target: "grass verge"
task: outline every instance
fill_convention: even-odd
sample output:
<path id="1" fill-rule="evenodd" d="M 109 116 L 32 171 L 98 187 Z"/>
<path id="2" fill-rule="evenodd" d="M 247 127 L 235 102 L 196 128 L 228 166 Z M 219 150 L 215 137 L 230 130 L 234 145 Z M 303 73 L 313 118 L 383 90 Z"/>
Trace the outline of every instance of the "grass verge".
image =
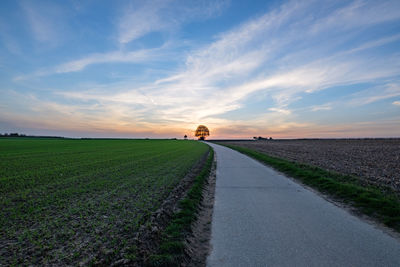
<path id="1" fill-rule="evenodd" d="M 292 162 L 284 159 L 273 157 L 267 155 L 250 149 L 232 145 L 220 144 L 247 155 L 268 165 L 290 176 L 299 180 L 303 183 L 344 202 L 353 205 L 361 212 L 377 219 L 386 225 L 400 232 L 400 199 L 394 194 L 387 190 L 384 193 L 380 188 L 373 186 L 362 186 L 357 178 L 350 176 L 343 175 L 305 164 Z"/>
<path id="2" fill-rule="evenodd" d="M 158 253 L 154 254 L 149 257 L 149 266 L 179 266 L 183 258 L 185 246 L 184 241 L 185 235 L 190 232 L 191 224 L 196 220 L 198 208 L 202 198 L 203 187 L 208 177 L 209 177 L 213 162 L 214 156 L 214 152 L 211 148 L 205 165 L 200 173 L 195 179 L 193 185 L 189 190 L 186 197 L 178 203 L 180 210 L 174 214 L 173 213 L 172 219 L 162 235 L 162 237 Z"/>

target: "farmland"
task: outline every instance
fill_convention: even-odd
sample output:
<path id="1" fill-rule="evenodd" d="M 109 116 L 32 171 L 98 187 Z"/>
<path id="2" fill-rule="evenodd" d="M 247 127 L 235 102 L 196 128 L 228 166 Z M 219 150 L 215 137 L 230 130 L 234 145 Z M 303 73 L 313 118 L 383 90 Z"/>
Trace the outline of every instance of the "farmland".
<path id="1" fill-rule="evenodd" d="M 286 159 L 290 161 L 307 164 L 346 175 L 351 175 L 359 178 L 362 183 L 380 186 L 387 186 L 400 193 L 400 139 L 308 139 L 304 140 L 283 140 L 261 141 L 233 141 L 223 142 L 223 144 L 227 144 L 240 146 L 252 149 L 266 154 L 270 156 Z"/>
<path id="2" fill-rule="evenodd" d="M 162 203 L 182 179 L 209 149 L 207 145 L 193 141 L 161 140 L 96 140 L 0 138 L 0 238 L 0 265 L 55 264 L 71 265 L 112 262 L 120 258 L 135 260 L 137 256 L 136 245 L 136 235 L 141 225 L 146 225 L 151 214 L 159 208 Z"/>
<path id="3" fill-rule="evenodd" d="M 242 142 L 221 142 L 222 144 L 249 156 L 274 168 L 310 187 L 315 189 L 339 205 L 343 205 L 348 208 L 357 215 L 364 214 L 369 218 L 380 224 L 384 224 L 400 233 L 400 200 L 398 192 L 383 184 L 372 183 L 363 177 L 359 177 L 352 175 L 343 175 L 336 171 L 327 170 L 323 168 L 300 161 L 289 160 L 282 157 L 270 156 L 270 150 L 261 150 L 260 147 L 265 149 L 266 144 L 257 142 L 253 143 L 240 141 Z M 277 142 L 288 142 L 297 140 L 280 140 Z M 314 145 L 319 144 L 314 140 L 306 140 L 310 142 L 314 141 Z M 324 147 L 320 147 L 319 150 L 324 150 Z M 268 141 L 270 145 L 273 141 Z M 322 140 L 326 142 L 329 140 Z"/>

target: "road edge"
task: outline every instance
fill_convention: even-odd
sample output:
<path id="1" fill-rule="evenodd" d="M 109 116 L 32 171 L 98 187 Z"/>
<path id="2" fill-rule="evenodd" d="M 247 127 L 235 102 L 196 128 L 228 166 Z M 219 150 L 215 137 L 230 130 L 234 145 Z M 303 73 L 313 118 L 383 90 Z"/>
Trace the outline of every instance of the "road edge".
<path id="1" fill-rule="evenodd" d="M 290 171 L 285 170 L 285 168 L 279 168 L 278 164 L 269 164 L 268 160 L 263 160 L 265 157 L 279 160 L 279 161 L 291 164 L 294 166 L 296 165 L 308 167 L 311 169 L 315 169 L 315 167 L 304 164 L 297 164 L 284 159 L 270 156 L 267 154 L 256 151 L 251 149 L 238 146 L 221 144 L 222 143 L 215 143 L 217 144 L 229 148 L 247 156 L 267 166 L 272 168 L 297 183 L 335 205 L 346 210 L 346 211 L 355 216 L 381 230 L 394 238 L 400 240 L 400 227 L 397 229 L 386 224 L 385 223 L 382 217 L 376 216 L 376 214 L 367 214 L 363 208 L 364 207 L 357 206 L 351 199 L 347 199 L 331 192 L 325 191 L 320 188 L 316 187 L 309 183 L 305 182 L 302 177 L 297 177 Z M 319 168 L 317 168 L 328 174 L 332 172 Z M 379 212 L 382 210 L 375 209 L 376 210 Z M 400 206 L 396 207 L 400 209 Z"/>

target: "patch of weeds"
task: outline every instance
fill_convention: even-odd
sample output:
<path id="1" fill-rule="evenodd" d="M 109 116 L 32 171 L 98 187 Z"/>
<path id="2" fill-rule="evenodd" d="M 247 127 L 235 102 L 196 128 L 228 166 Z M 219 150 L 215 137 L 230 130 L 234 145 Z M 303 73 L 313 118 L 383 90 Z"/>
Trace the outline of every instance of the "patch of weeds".
<path id="1" fill-rule="evenodd" d="M 185 247 L 184 240 L 185 235 L 190 232 L 191 225 L 196 219 L 197 211 L 202 198 L 202 190 L 205 183 L 210 174 L 214 157 L 214 152 L 211 148 L 208 156 L 207 161 L 200 174 L 196 177 L 193 185 L 188 192 L 186 198 L 179 202 L 180 211 L 176 212 L 173 216 L 169 224 L 163 233 L 158 253 L 150 256 L 148 264 L 151 266 L 179 266 L 183 256 Z"/>
<path id="2" fill-rule="evenodd" d="M 382 193 L 382 189 L 372 185 L 366 186 L 361 185 L 357 179 L 353 177 L 332 172 L 313 166 L 292 162 L 284 159 L 273 157 L 267 155 L 250 149 L 232 145 L 220 144 L 247 155 L 268 165 L 290 176 L 299 180 L 305 184 L 314 188 L 321 192 L 326 193 L 346 203 L 349 203 L 358 208 L 361 212 L 377 219 L 386 225 L 400 232 L 400 201 L 395 194 L 386 189 Z"/>
<path id="3" fill-rule="evenodd" d="M 168 254 L 156 254 L 150 256 L 149 261 L 150 266 L 173 266 L 175 262 L 175 260 L 172 255 Z"/>

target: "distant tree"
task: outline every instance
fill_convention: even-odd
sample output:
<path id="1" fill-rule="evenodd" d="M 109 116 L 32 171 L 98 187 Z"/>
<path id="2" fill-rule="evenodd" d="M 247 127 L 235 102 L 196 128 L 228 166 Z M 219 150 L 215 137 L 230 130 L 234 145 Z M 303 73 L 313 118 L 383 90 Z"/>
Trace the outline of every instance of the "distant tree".
<path id="1" fill-rule="evenodd" d="M 209 136 L 210 134 L 209 130 L 206 126 L 202 125 L 199 125 L 196 130 L 195 132 L 195 136 L 198 137 L 199 140 L 205 140 L 206 136 Z"/>
<path id="2" fill-rule="evenodd" d="M 187 139 L 187 135 L 185 133 L 184 138 L 186 141 Z"/>

